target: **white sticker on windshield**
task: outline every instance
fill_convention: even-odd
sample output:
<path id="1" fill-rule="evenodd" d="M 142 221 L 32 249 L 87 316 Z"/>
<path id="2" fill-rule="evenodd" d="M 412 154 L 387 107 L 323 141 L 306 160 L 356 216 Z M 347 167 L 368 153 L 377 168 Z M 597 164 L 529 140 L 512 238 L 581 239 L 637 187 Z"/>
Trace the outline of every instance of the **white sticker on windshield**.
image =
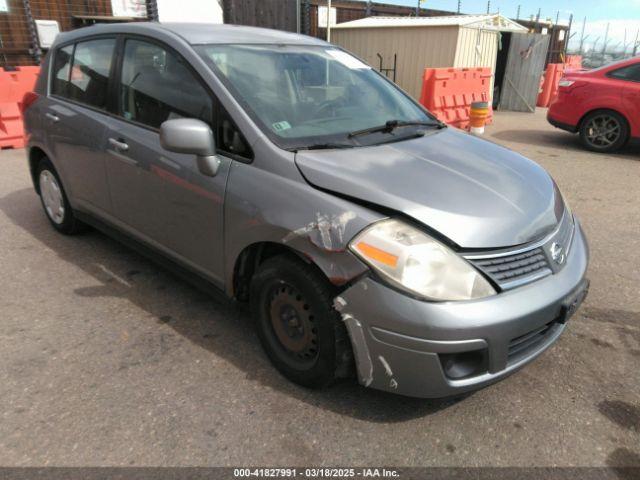
<path id="1" fill-rule="evenodd" d="M 273 129 L 277 132 L 287 130 L 291 128 L 291 125 L 286 121 L 281 121 L 272 124 Z"/>
<path id="2" fill-rule="evenodd" d="M 330 50 L 326 50 L 326 52 L 338 61 L 347 67 L 351 69 L 370 69 L 370 67 L 351 55 L 341 50 L 332 49 Z"/>

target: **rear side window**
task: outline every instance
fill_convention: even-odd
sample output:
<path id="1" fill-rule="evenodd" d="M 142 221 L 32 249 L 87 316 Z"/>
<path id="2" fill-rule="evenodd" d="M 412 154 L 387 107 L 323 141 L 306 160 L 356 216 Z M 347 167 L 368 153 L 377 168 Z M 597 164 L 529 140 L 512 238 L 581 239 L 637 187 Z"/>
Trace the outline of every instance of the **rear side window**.
<path id="1" fill-rule="evenodd" d="M 126 40 L 120 84 L 120 110 L 125 118 L 157 129 L 164 121 L 177 118 L 196 118 L 212 125 L 213 107 L 212 98 L 187 67 L 181 58 L 172 52 L 156 44 L 138 40 Z"/>
<path id="2" fill-rule="evenodd" d="M 115 45 L 115 39 L 97 39 L 76 44 L 70 75 L 67 97 L 75 101 L 97 108 L 105 110 L 107 106 L 108 96 L 108 83 Z"/>
<path id="3" fill-rule="evenodd" d="M 614 71 L 609 73 L 610 77 L 629 81 L 640 82 L 640 63 L 632 65 Z"/>
<path id="4" fill-rule="evenodd" d="M 54 62 L 52 68 L 52 72 L 51 93 L 57 95 L 64 96 L 64 97 L 68 96 L 69 86 L 69 77 L 73 53 L 73 45 L 69 45 L 60 49 L 55 53 Z"/>

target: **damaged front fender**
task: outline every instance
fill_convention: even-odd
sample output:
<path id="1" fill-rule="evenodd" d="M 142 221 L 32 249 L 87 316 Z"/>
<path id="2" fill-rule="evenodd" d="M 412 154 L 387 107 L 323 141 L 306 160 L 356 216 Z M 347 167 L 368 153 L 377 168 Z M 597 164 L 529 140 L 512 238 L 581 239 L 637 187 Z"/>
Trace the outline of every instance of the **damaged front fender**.
<path id="1" fill-rule="evenodd" d="M 281 161 L 290 164 L 290 168 L 277 173 L 251 164 L 234 163 L 230 171 L 225 200 L 225 281 L 227 293 L 233 295 L 233 276 L 236 262 L 242 252 L 252 245 L 266 242 L 284 245 L 314 263 L 334 285 L 342 286 L 366 272 L 369 268 L 348 250 L 348 242 L 367 225 L 386 217 L 373 210 L 311 187 L 298 172 L 290 152 L 280 151 Z"/>

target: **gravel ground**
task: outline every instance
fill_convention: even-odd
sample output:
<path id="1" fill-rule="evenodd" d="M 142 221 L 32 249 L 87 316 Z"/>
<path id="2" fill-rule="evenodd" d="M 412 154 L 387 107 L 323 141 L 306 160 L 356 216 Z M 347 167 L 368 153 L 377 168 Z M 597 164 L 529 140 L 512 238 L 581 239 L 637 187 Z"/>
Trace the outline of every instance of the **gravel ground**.
<path id="1" fill-rule="evenodd" d="M 583 151 L 575 137 L 548 126 L 542 110 L 535 114 L 498 113 L 486 137 L 535 159 L 552 173 L 582 222 L 592 248 L 591 294 L 560 340 L 534 363 L 502 382 L 457 401 L 428 401 L 393 396 L 346 383 L 322 392 L 304 390 L 286 381 L 268 364 L 246 314 L 231 304 L 211 299 L 140 256 L 95 231 L 73 238 L 59 235 L 48 224 L 30 185 L 23 150 L 0 151 L 0 307 L 2 314 L 0 333 L 0 466 L 47 465 L 290 465 L 501 466 L 640 466 L 640 148 L 631 148 L 618 155 L 598 155 Z"/>

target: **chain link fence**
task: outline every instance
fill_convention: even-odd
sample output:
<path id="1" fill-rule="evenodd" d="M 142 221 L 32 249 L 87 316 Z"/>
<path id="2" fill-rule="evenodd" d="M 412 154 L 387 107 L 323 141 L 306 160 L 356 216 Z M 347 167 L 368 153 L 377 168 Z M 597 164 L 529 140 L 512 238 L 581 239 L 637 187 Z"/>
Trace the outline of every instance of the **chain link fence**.
<path id="1" fill-rule="evenodd" d="M 60 31 L 66 31 L 97 23 L 107 23 L 158 20 L 156 0 L 0 0 L 0 67 L 9 67 L 25 65 L 38 65 L 46 49 L 41 49 L 36 24 L 38 20 L 52 20 L 57 21 Z"/>

